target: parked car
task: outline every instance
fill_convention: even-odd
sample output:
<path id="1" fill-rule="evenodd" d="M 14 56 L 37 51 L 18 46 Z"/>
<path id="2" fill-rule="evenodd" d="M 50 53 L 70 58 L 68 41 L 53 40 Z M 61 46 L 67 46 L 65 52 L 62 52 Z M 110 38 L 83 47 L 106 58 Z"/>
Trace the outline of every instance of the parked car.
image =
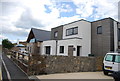
<path id="1" fill-rule="evenodd" d="M 104 58 L 103 63 L 103 73 L 106 75 L 108 75 L 108 73 L 112 73 L 118 71 L 120 71 L 120 53 L 107 53 Z"/>

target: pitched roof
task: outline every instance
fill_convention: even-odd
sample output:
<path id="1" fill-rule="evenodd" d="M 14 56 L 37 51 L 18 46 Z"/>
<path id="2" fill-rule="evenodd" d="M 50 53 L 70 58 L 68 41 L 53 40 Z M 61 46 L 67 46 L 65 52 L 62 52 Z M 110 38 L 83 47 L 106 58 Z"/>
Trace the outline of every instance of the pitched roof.
<path id="1" fill-rule="evenodd" d="M 49 40 L 51 35 L 51 32 L 49 31 L 39 29 L 33 28 L 32 28 L 29 34 L 27 41 L 28 42 L 31 40 L 29 39 L 35 38 L 36 42 L 41 41 Z M 33 34 L 33 36 L 30 35 Z"/>

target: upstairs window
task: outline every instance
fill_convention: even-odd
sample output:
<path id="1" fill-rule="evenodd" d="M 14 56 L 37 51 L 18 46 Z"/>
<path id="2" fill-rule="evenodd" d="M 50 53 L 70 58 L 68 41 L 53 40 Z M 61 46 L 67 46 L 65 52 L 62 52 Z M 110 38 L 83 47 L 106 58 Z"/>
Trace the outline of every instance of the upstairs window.
<path id="1" fill-rule="evenodd" d="M 74 28 L 67 29 L 66 32 L 66 36 L 78 34 L 78 27 L 74 27 Z"/>
<path id="2" fill-rule="evenodd" d="M 102 26 L 98 26 L 97 29 L 97 34 L 102 34 Z"/>
<path id="3" fill-rule="evenodd" d="M 64 46 L 60 46 L 60 53 L 64 53 Z"/>
<path id="4" fill-rule="evenodd" d="M 54 34 L 54 37 L 57 38 L 58 36 L 58 32 L 57 30 Z"/>

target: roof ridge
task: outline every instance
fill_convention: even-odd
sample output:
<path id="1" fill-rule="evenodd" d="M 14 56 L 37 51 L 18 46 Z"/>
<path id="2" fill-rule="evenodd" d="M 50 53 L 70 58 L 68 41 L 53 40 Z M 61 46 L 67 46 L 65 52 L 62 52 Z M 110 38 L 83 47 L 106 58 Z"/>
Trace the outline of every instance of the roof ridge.
<path id="1" fill-rule="evenodd" d="M 31 30 L 36 30 L 45 31 L 49 32 L 51 31 L 41 29 L 35 28 L 31 28 Z"/>

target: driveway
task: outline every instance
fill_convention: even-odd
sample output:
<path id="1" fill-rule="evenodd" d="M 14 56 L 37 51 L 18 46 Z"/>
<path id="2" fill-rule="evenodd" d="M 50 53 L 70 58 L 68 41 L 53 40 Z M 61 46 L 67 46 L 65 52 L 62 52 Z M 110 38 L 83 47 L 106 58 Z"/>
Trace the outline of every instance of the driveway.
<path id="1" fill-rule="evenodd" d="M 77 73 L 69 73 L 57 74 L 43 75 L 35 76 L 39 79 L 109 79 L 113 80 L 113 77 L 109 76 L 105 76 L 102 72 L 81 72 Z"/>

